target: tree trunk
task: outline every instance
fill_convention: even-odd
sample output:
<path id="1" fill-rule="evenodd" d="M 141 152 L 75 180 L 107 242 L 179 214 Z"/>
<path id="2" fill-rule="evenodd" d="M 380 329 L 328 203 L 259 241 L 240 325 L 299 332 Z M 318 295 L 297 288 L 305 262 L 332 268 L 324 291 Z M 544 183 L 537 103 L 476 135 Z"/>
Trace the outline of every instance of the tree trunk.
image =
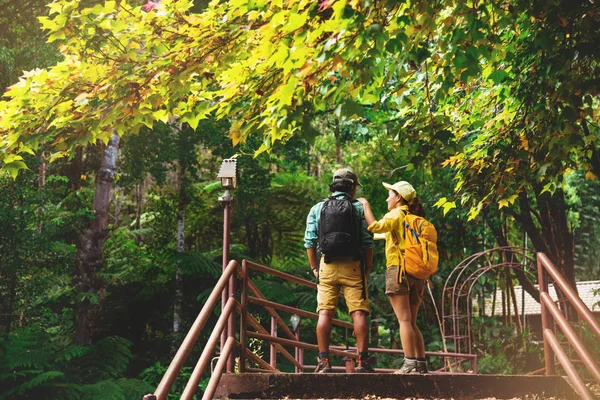
<path id="1" fill-rule="evenodd" d="M 341 131 L 340 124 L 339 120 L 336 120 L 335 127 L 334 136 L 335 134 L 336 154 L 336 162 L 339 166 L 342 162 L 342 157 L 341 136 Z"/>
<path id="2" fill-rule="evenodd" d="M 178 197 L 177 230 L 177 248 L 178 258 L 175 282 L 175 296 L 173 322 L 173 331 L 176 338 L 181 330 L 181 324 L 182 318 L 181 314 L 183 299 L 183 279 L 181 271 L 181 267 L 182 257 L 185 250 L 185 215 L 187 199 L 186 198 L 185 176 L 186 172 L 186 165 L 184 161 L 180 161 L 178 177 Z"/>
<path id="3" fill-rule="evenodd" d="M 526 292 L 532 296 L 539 304 L 540 301 L 540 295 L 538 290 L 527 276 L 524 271 L 516 267 L 513 271 L 518 281 Z M 498 246 L 502 247 L 509 246 L 507 238 L 501 227 L 494 226 L 494 225 L 489 218 L 485 218 L 486 222 L 490 228 L 497 242 Z"/>
<path id="4" fill-rule="evenodd" d="M 136 215 L 135 224 L 136 230 L 137 230 L 141 229 L 141 225 L 142 203 L 142 183 L 138 183 L 136 186 Z"/>
<path id="5" fill-rule="evenodd" d="M 17 279 L 17 275 L 16 271 L 10 271 L 9 291 L 9 298 L 8 305 L 6 309 L 7 314 L 7 324 L 6 333 L 10 333 L 12 325 L 14 313 L 14 308 L 16 296 Z"/>
<path id="6" fill-rule="evenodd" d="M 95 333 L 100 324 L 101 312 L 106 290 L 105 283 L 97 276 L 103 265 L 103 255 L 105 243 L 108 232 L 106 228 L 109 209 L 111 188 L 116 172 L 116 163 L 120 140 L 118 134 L 113 134 L 108 143 L 95 181 L 95 190 L 93 204 L 93 212 L 95 217 L 85 228 L 78 232 L 77 239 L 77 251 L 75 263 L 75 271 L 73 282 L 80 296 L 77 312 L 75 331 L 75 343 L 80 344 L 91 344 Z"/>
<path id="7" fill-rule="evenodd" d="M 186 158 L 184 153 L 188 151 L 185 147 L 184 141 L 182 137 L 182 125 L 173 121 L 170 124 L 172 132 L 180 138 L 180 158 L 177 173 L 178 195 L 177 232 L 176 242 L 177 240 L 177 266 L 175 278 L 175 294 L 173 314 L 173 340 L 171 350 L 172 355 L 176 353 L 179 343 L 182 321 L 182 308 L 184 295 L 183 280 L 181 269 L 182 259 L 185 249 L 185 214 L 188 201 L 186 193 L 186 179 L 187 167 Z"/>
<path id="8" fill-rule="evenodd" d="M 574 248 L 574 238 L 568 227 L 566 213 L 566 207 L 563 190 L 559 189 L 553 194 L 547 193 L 541 194 L 542 188 L 538 184 L 534 189 L 538 213 L 534 213 L 531 209 L 527 193 L 523 192 L 519 194 L 520 213 L 517 218 L 527 233 L 537 251 L 545 253 L 564 276 L 574 290 L 577 291 L 575 275 Z M 558 300 L 565 300 L 565 295 L 557 289 Z M 574 318 L 576 314 L 569 311 L 569 307 L 560 307 Z M 532 213 L 536 217 L 538 224 L 533 223 Z"/>

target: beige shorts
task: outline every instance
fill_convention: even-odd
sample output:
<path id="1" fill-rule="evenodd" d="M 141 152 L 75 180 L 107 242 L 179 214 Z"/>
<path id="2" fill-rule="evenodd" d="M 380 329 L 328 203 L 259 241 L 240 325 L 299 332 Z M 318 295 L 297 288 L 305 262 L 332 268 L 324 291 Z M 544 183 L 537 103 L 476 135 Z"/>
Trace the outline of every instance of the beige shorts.
<path id="1" fill-rule="evenodd" d="M 418 304 L 422 303 L 424 290 L 427 281 L 415 278 L 405 273 L 401 282 L 399 282 L 399 266 L 388 266 L 386 272 L 386 286 L 385 295 L 409 295 L 410 299 L 409 300 L 411 304 Z"/>
<path id="2" fill-rule="evenodd" d="M 340 289 L 342 292 L 350 313 L 359 310 L 370 312 L 367 292 L 364 288 L 366 284 L 366 278 L 363 282 L 360 261 L 349 258 L 347 259 L 336 260 L 326 264 L 322 259 L 319 268 L 319 278 L 317 298 L 318 303 L 317 312 L 321 310 L 336 310 Z"/>

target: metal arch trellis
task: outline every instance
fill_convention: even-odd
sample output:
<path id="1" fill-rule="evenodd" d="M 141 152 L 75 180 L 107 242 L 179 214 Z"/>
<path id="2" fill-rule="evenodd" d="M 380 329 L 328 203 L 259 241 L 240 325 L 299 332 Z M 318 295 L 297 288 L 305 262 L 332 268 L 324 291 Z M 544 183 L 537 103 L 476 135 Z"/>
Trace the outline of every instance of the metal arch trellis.
<path id="1" fill-rule="evenodd" d="M 471 314 L 472 306 L 471 297 L 473 289 L 480 277 L 493 270 L 500 268 L 506 268 L 511 270 L 519 269 L 525 272 L 536 272 L 536 261 L 534 252 L 526 248 L 514 246 L 506 246 L 491 249 L 471 255 L 460 263 L 452 270 L 443 287 L 442 306 L 443 336 L 445 341 L 452 340 L 455 352 L 473 354 L 471 335 Z M 498 262 L 493 262 L 494 258 Z"/>

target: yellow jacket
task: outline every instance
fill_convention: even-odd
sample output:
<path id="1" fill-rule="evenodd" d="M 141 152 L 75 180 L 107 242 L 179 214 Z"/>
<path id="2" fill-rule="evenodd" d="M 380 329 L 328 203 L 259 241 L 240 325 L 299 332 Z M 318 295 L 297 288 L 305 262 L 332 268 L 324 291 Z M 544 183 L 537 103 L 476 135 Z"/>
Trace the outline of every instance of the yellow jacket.
<path id="1" fill-rule="evenodd" d="M 385 249 L 386 259 L 386 267 L 395 266 L 403 266 L 403 256 L 405 247 L 404 226 L 405 213 L 408 212 L 408 206 L 404 205 L 393 209 L 389 212 L 380 220 L 372 223 L 368 228 L 369 231 L 373 233 L 384 233 L 386 241 Z"/>

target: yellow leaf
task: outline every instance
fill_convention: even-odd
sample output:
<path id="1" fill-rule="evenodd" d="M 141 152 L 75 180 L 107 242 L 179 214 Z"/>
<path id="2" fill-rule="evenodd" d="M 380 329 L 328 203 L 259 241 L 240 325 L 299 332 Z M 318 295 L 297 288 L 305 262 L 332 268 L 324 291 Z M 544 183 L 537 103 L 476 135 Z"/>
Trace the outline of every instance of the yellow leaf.
<path id="1" fill-rule="evenodd" d="M 281 104 L 284 105 L 291 106 L 295 88 L 298 81 L 297 77 L 292 76 L 288 81 L 288 83 L 279 90 Z"/>
<path id="2" fill-rule="evenodd" d="M 463 186 L 464 182 L 462 179 L 459 179 L 459 180 L 456 185 L 454 189 L 455 193 L 456 192 Z"/>
<path id="3" fill-rule="evenodd" d="M 229 132 L 229 136 L 232 140 L 232 144 L 235 146 L 240 142 L 242 137 L 241 126 L 242 123 L 239 121 L 235 121 L 231 126 Z"/>
<path id="4" fill-rule="evenodd" d="M 153 117 L 157 120 L 164 122 L 162 123 L 167 123 L 169 119 L 169 116 L 166 110 L 162 109 L 156 110 L 158 111 L 153 112 Z"/>
<path id="5" fill-rule="evenodd" d="M 586 181 L 587 180 L 590 180 L 595 181 L 597 178 L 597 176 L 593 173 L 590 171 L 588 171 L 585 176 Z"/>
<path id="6" fill-rule="evenodd" d="M 507 200 L 504 199 L 499 201 L 499 209 L 504 208 L 502 207 L 507 207 L 509 205 Z"/>
<path id="7" fill-rule="evenodd" d="M 550 182 L 546 184 L 540 194 L 547 192 L 553 193 L 554 192 L 553 187 L 553 182 Z"/>
<path id="8" fill-rule="evenodd" d="M 479 211 L 476 207 L 472 207 L 470 210 L 469 215 L 467 222 L 468 222 L 476 218 L 479 213 Z"/>
<path id="9" fill-rule="evenodd" d="M 3 160 L 4 164 L 8 164 L 13 162 L 16 161 L 20 161 L 24 159 L 20 156 L 15 154 L 7 154 L 4 158 Z"/>
<path id="10" fill-rule="evenodd" d="M 447 202 L 447 198 L 446 197 L 442 197 L 433 206 L 438 208 L 442 206 Z"/>
<path id="11" fill-rule="evenodd" d="M 307 19 L 307 15 L 305 14 L 300 14 L 292 13 L 289 17 L 288 21 L 284 26 L 284 32 L 290 32 L 295 30 L 301 27 L 306 23 Z"/>
<path id="12" fill-rule="evenodd" d="M 450 209 L 452 209 L 456 208 L 456 206 L 455 202 L 446 202 L 443 206 L 443 212 L 444 216 L 447 214 Z"/>

